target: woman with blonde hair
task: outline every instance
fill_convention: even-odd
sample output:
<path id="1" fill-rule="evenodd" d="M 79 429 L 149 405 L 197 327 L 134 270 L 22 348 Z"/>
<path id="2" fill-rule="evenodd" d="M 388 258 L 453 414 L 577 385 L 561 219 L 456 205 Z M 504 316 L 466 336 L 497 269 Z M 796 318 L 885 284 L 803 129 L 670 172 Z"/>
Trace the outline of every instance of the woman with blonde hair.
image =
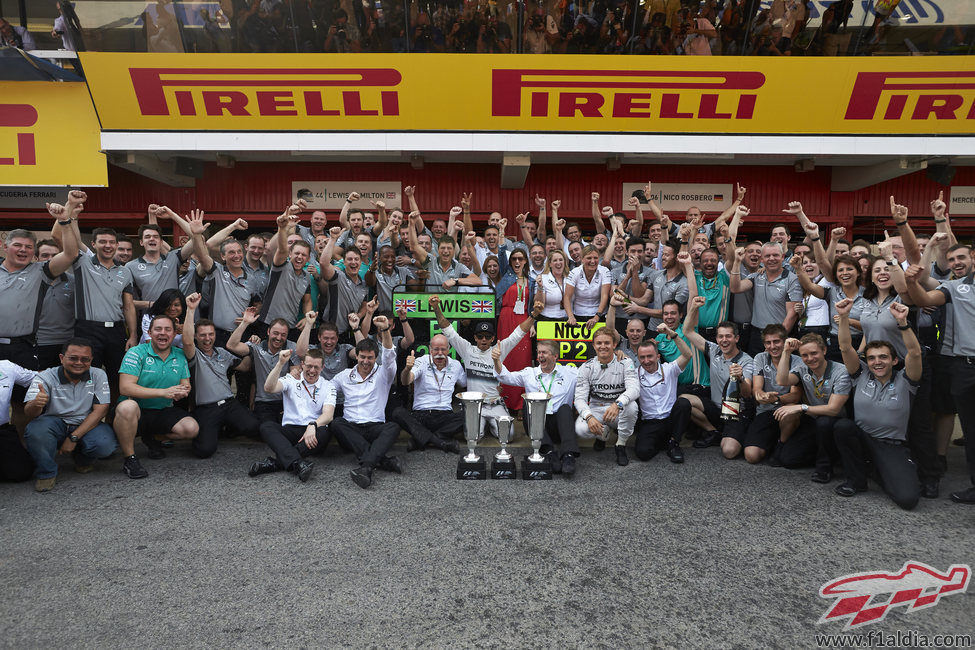
<path id="1" fill-rule="evenodd" d="M 553 250 L 547 256 L 543 272 L 537 278 L 536 299 L 544 305 L 538 320 L 565 320 L 570 304 L 565 297 L 565 285 L 568 272 L 568 260 L 563 250 Z"/>

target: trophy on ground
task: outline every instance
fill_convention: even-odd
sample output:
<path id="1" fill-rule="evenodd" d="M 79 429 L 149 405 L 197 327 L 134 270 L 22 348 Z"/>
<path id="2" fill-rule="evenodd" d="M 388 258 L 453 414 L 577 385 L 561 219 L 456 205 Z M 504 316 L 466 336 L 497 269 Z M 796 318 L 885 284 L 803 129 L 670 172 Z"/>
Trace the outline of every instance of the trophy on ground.
<path id="1" fill-rule="evenodd" d="M 524 480 L 552 480 L 552 469 L 551 462 L 539 453 L 542 439 L 544 433 L 547 405 L 551 397 L 551 393 L 541 392 L 534 392 L 522 394 L 527 414 L 526 430 L 531 441 L 533 452 L 530 456 L 525 456 L 522 465 L 522 476 Z"/>
<path id="2" fill-rule="evenodd" d="M 491 479 L 515 479 L 517 475 L 517 467 L 512 455 L 506 448 L 507 445 L 512 435 L 514 417 L 507 415 L 497 416 L 497 424 L 498 438 L 502 448 L 495 454 L 491 469 Z"/>
<path id="3" fill-rule="evenodd" d="M 480 414 L 485 395 L 481 392 L 463 392 L 456 395 L 463 405 L 465 426 L 464 431 L 469 453 L 458 461 L 457 474 L 457 479 L 464 480 L 485 480 L 487 475 L 486 460 L 475 453 L 475 449 L 480 430 Z"/>

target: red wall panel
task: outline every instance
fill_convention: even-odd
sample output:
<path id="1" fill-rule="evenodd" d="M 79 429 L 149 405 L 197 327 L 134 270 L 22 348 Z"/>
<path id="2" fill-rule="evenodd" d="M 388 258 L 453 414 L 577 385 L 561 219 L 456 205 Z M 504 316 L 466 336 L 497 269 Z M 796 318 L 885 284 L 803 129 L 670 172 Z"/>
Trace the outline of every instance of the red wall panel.
<path id="1" fill-rule="evenodd" d="M 85 219 L 91 227 L 103 222 L 117 225 L 129 233 L 143 220 L 148 203 L 166 204 L 183 215 L 196 206 L 203 209 L 214 224 L 222 224 L 242 215 L 254 227 L 269 228 L 289 201 L 292 181 L 325 179 L 395 181 L 417 186 L 417 202 L 427 216 L 441 215 L 460 202 L 461 192 L 472 192 L 475 217 L 482 221 L 491 210 L 498 210 L 512 221 L 515 214 L 530 209 L 537 216 L 533 200 L 536 193 L 549 200 L 562 199 L 561 216 L 580 222 L 584 229 L 590 228 L 590 194 L 594 191 L 601 193 L 600 204 L 619 207 L 621 182 L 645 183 L 707 182 L 740 183 L 748 189 L 745 203 L 751 208 L 750 227 L 762 229 L 784 217 L 782 211 L 791 200 L 801 201 L 808 216 L 825 224 L 856 225 L 857 234 L 882 234 L 885 217 L 889 226 L 889 195 L 911 208 L 912 215 L 927 216 L 929 203 L 943 188 L 919 172 L 855 192 L 830 192 L 831 168 L 821 168 L 801 174 L 786 166 L 745 166 L 629 165 L 612 172 L 603 165 L 532 165 L 523 190 L 500 189 L 501 166 L 497 164 L 427 164 L 419 171 L 404 163 L 325 163 L 283 162 L 279 163 L 239 163 L 232 170 L 206 164 L 205 173 L 194 188 L 173 188 L 119 168 L 110 167 L 110 187 L 90 189 Z M 7 228 L 27 223 L 47 224 L 46 215 L 12 210 L 0 212 L 0 224 Z M 959 168 L 954 183 L 961 185 L 975 184 L 975 168 Z M 962 232 L 972 228 L 972 218 L 957 225 Z"/>

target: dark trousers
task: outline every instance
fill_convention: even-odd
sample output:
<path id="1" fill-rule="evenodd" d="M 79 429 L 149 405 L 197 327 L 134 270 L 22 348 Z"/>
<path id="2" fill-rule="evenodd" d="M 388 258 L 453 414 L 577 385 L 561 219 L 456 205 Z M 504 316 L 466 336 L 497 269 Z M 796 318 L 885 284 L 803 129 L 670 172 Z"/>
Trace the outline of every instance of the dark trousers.
<path id="1" fill-rule="evenodd" d="M 897 441 L 890 441 L 877 439 L 865 432 L 851 420 L 843 418 L 836 423 L 834 434 L 837 448 L 841 457 L 848 483 L 859 488 L 866 488 L 867 480 L 865 463 L 868 459 L 872 461 L 884 490 L 899 507 L 910 511 L 916 506 L 920 498 L 920 486 L 915 465 L 907 446 Z"/>
<path id="2" fill-rule="evenodd" d="M 691 403 L 686 399 L 678 397 L 667 417 L 659 419 L 642 419 L 637 422 L 635 429 L 635 454 L 640 460 L 647 461 L 654 457 L 657 453 L 667 447 L 671 439 L 679 443 L 691 420 Z"/>
<path id="3" fill-rule="evenodd" d="M 34 461 L 22 443 L 19 435 L 15 427 L 9 423 L 0 426 L 0 481 L 11 482 L 21 482 L 30 479 L 34 471 Z"/>
<path id="4" fill-rule="evenodd" d="M 118 373 L 125 351 L 127 337 L 124 322 L 116 322 L 113 327 L 105 327 L 104 323 L 78 320 L 75 325 L 75 336 L 89 339 L 92 344 L 92 367 L 104 367 L 109 379 L 110 384 L 117 389 L 118 383 Z"/>
<path id="5" fill-rule="evenodd" d="M 559 457 L 568 454 L 578 457 L 580 453 L 578 438 L 575 432 L 575 419 L 571 405 L 564 404 L 552 414 L 546 414 L 544 431 L 539 452 L 544 453 L 555 450 L 555 442 L 559 444 Z M 523 408 L 523 422 L 528 422 L 527 411 Z"/>
<path id="6" fill-rule="evenodd" d="M 937 451 L 937 440 L 932 424 L 931 394 L 932 390 L 932 355 L 924 354 L 922 361 L 922 372 L 918 389 L 913 398 L 908 428 L 907 440 L 911 454 L 917 463 L 918 477 L 924 483 L 939 481 L 942 475 L 942 468 Z"/>
<path id="7" fill-rule="evenodd" d="M 261 401 L 255 401 L 253 412 L 260 424 L 267 422 L 280 423 L 284 404 L 280 401 L 269 402 Z"/>
<path id="8" fill-rule="evenodd" d="M 312 452 L 302 440 L 307 429 L 307 425 L 283 425 L 272 422 L 263 422 L 259 428 L 261 437 L 271 449 L 282 467 L 289 470 L 298 461 Z M 318 443 L 315 451 L 322 451 L 331 439 L 331 433 L 328 426 L 320 426 L 315 428 Z"/>
<path id="9" fill-rule="evenodd" d="M 790 469 L 805 467 L 815 464 L 816 472 L 832 473 L 833 464 L 838 461 L 839 457 L 834 440 L 834 429 L 839 417 L 821 415 L 816 417 L 802 416 L 799 427 L 785 443 L 781 443 L 781 449 L 779 453 L 779 459 L 783 466 Z"/>
<path id="10" fill-rule="evenodd" d="M 409 434 L 412 440 L 422 449 L 437 436 L 417 420 L 412 411 L 401 405 L 387 409 L 387 420 L 395 423 Z"/>
<path id="11" fill-rule="evenodd" d="M 51 345 L 40 345 L 36 347 L 37 353 L 38 366 L 41 370 L 61 365 L 60 356 L 63 344 L 53 344 Z"/>
<path id="12" fill-rule="evenodd" d="M 975 358 L 955 357 L 952 362 L 951 392 L 955 402 L 965 441 L 965 451 L 971 482 L 975 485 Z"/>
<path id="13" fill-rule="evenodd" d="M 254 413 L 247 409 L 234 399 L 228 397 L 223 403 L 207 405 L 199 405 L 194 408 L 192 415 L 197 420 L 199 427 L 199 432 L 192 444 L 194 453 L 200 458 L 208 458 L 216 452 L 219 435 L 224 430 L 232 431 L 239 435 L 255 438 L 259 436 L 259 422 Z"/>
<path id="14" fill-rule="evenodd" d="M 417 422 L 428 430 L 435 436 L 444 439 L 451 439 L 458 434 L 464 432 L 464 413 L 451 410 L 413 410 L 413 415 Z"/>
<path id="15" fill-rule="evenodd" d="M 351 423 L 343 417 L 333 420 L 330 426 L 330 430 L 343 445 L 352 449 L 362 466 L 371 469 L 375 468 L 395 442 L 400 432 L 399 425 L 389 422 Z"/>

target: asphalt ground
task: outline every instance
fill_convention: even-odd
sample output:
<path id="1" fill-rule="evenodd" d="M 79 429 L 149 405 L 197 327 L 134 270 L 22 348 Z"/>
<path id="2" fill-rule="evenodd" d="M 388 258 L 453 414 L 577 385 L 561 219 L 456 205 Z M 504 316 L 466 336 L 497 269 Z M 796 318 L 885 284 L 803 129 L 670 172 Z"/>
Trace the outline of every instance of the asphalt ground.
<path id="1" fill-rule="evenodd" d="M 901 511 L 871 482 L 870 491 L 847 500 L 808 480 L 810 470 L 789 470 L 722 459 L 717 448 L 686 450 L 687 462 L 676 466 L 664 456 L 618 468 L 613 452 L 585 448 L 573 479 L 465 482 L 454 480 L 458 457 L 434 450 L 406 454 L 404 440 L 393 449 L 406 465 L 403 476 L 378 472 L 373 486 L 363 491 L 348 478 L 354 460 L 331 445 L 306 485 L 287 472 L 248 478 L 247 467 L 268 453 L 261 443 L 237 440 L 224 442 L 214 459 L 197 460 L 185 445 L 169 450 L 167 459 L 150 461 L 136 445 L 151 476 L 134 482 L 120 473 L 120 457 L 100 462 L 92 474 L 77 475 L 65 459 L 56 489 L 37 495 L 30 483 L 0 486 L 0 540 L 2 544 L 0 645 L 11 648 L 250 647 L 720 648 L 817 647 L 816 634 L 842 632 L 842 622 L 816 623 L 834 602 L 819 596 L 820 585 L 848 573 L 898 570 L 911 559 L 940 570 L 975 559 L 975 508 L 947 501 L 947 492 L 968 486 L 962 449 L 952 446 L 941 500 L 923 500 L 914 512 Z M 912 612 L 893 607 L 885 620 L 857 631 L 975 635 L 975 583 L 964 593 L 943 598 L 936 606 Z"/>

